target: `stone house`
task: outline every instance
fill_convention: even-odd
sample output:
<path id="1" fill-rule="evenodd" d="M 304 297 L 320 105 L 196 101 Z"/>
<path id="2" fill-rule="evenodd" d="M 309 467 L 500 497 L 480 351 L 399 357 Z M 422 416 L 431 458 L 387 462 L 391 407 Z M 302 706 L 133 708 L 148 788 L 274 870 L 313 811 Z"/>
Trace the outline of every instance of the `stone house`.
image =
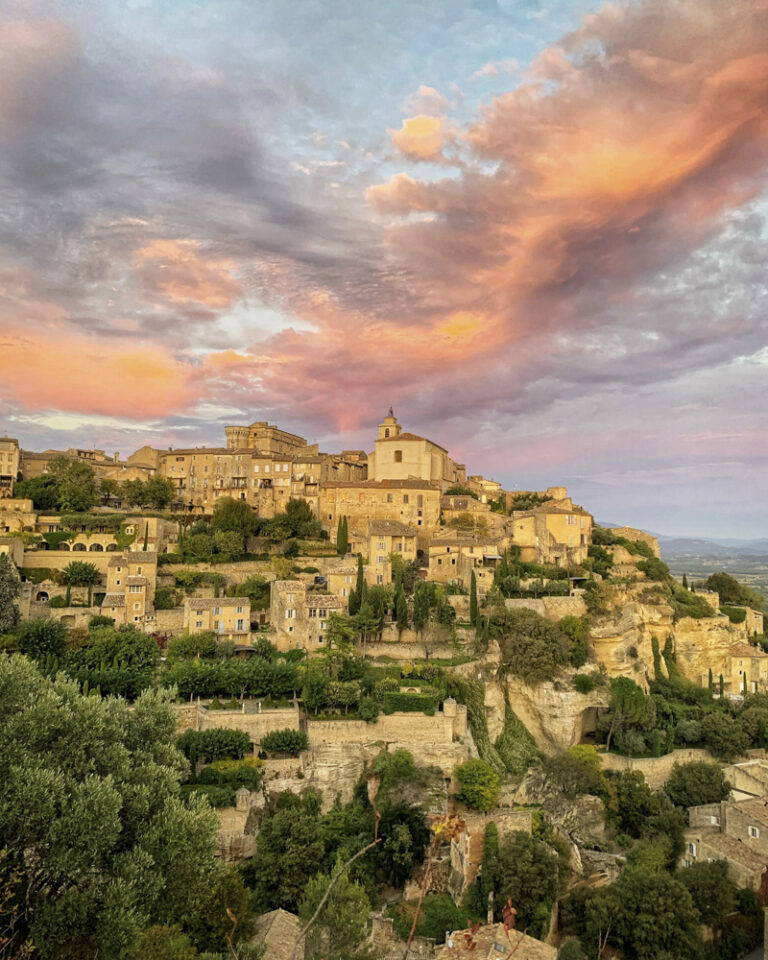
<path id="1" fill-rule="evenodd" d="M 250 942 L 259 945 L 263 945 L 265 949 L 262 960 L 291 960 L 301 928 L 301 924 L 297 916 L 282 909 L 277 909 L 256 918 L 255 933 Z M 301 949 L 297 952 L 297 957 L 303 958 L 305 950 Z"/>
<path id="2" fill-rule="evenodd" d="M 213 598 L 187 597 L 184 601 L 184 616 L 183 625 L 185 632 L 191 635 L 207 632 L 215 633 L 219 640 L 227 640 L 242 644 L 250 639 L 250 601 L 247 597 Z"/>
<path id="3" fill-rule="evenodd" d="M 18 537 L 0 536 L 0 555 L 7 555 L 17 568 L 21 568 L 24 556 L 24 546 L 22 540 Z"/>
<path id="4" fill-rule="evenodd" d="M 153 552 L 134 551 L 118 556 L 112 557 L 108 563 L 106 575 L 106 592 L 101 607 L 101 613 L 112 618 L 115 625 L 130 623 L 140 624 L 153 611 L 157 574 L 157 554 Z"/>
<path id="5" fill-rule="evenodd" d="M 325 574 L 328 590 L 333 594 L 341 598 L 345 607 L 348 607 L 350 591 L 355 588 L 357 576 L 357 566 L 347 565 L 330 570 Z"/>
<path id="6" fill-rule="evenodd" d="M 403 431 L 391 409 L 380 425 L 374 452 L 368 455 L 368 477 L 373 481 L 418 479 L 437 484 L 443 491 L 454 485 L 465 483 L 465 467 L 454 462 L 443 447 L 423 437 Z"/>
<path id="7" fill-rule="evenodd" d="M 529 510 L 513 511 L 509 526 L 513 544 L 520 547 L 522 561 L 561 566 L 572 566 L 581 564 L 587 559 L 589 546 L 592 541 L 592 516 L 581 507 L 570 504 L 569 499 L 545 503 Z"/>
<path id="8" fill-rule="evenodd" d="M 387 585 L 393 583 L 391 553 L 401 557 L 404 562 L 415 561 L 417 556 L 417 533 L 412 527 L 393 520 L 373 520 L 368 523 L 366 550 L 368 562 L 365 568 L 365 580 L 370 585 Z"/>
<path id="9" fill-rule="evenodd" d="M 429 568 L 428 579 L 435 582 L 457 584 L 466 590 L 470 589 L 471 575 L 474 570 L 479 595 L 485 593 L 492 587 L 495 568 L 502 559 L 503 545 L 498 538 L 467 535 L 457 533 L 433 538 L 428 547 Z"/>
<path id="10" fill-rule="evenodd" d="M 760 648 L 744 642 L 740 642 L 732 645 L 729 650 L 725 665 L 724 676 L 726 692 L 735 695 L 743 693 L 745 689 L 749 693 L 764 692 L 768 687 L 768 655 Z"/>
<path id="11" fill-rule="evenodd" d="M 10 534 L 21 533 L 25 527 L 35 528 L 37 516 L 31 499 L 4 497 L 0 502 L 0 534 Z"/>
<path id="12" fill-rule="evenodd" d="M 408 525 L 416 530 L 418 547 L 424 549 L 428 541 L 440 528 L 440 487 L 430 482 L 416 479 L 402 480 L 368 481 L 360 482 L 330 481 L 321 485 L 319 501 L 319 519 L 335 541 L 339 518 L 347 516 L 350 531 L 364 530 L 368 522 L 374 520 L 392 520 Z"/>
<path id="13" fill-rule="evenodd" d="M 480 475 L 468 476 L 466 483 L 467 488 L 478 495 L 481 503 L 485 504 L 490 500 L 497 500 L 501 497 L 503 492 L 501 484 L 495 481 L 485 478 Z"/>
<path id="14" fill-rule="evenodd" d="M 13 485 L 19 477 L 20 471 L 20 450 L 18 440 L 5 436 L 0 439 L 0 498 L 12 498 Z"/>
<path id="15" fill-rule="evenodd" d="M 745 800 L 727 800 L 720 803 L 698 806 L 689 808 L 689 827 L 685 833 L 685 851 L 682 858 L 682 866 L 689 866 L 694 863 L 721 859 L 727 861 L 732 879 L 740 886 L 745 886 L 758 890 L 768 869 L 768 798 L 753 797 Z"/>
<path id="16" fill-rule="evenodd" d="M 272 581 L 270 592 L 270 623 L 275 633 L 273 641 L 280 651 L 304 648 L 311 652 L 322 648 L 328 623 L 328 617 L 333 613 L 342 614 L 346 605 L 341 598 L 333 594 L 315 591 L 305 582 L 297 580 Z"/>

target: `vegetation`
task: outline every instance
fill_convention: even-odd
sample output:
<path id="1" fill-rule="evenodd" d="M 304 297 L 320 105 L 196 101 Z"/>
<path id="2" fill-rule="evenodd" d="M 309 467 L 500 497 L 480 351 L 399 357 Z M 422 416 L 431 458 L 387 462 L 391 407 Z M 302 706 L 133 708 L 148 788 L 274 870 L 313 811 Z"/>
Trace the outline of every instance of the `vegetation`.
<path id="1" fill-rule="evenodd" d="M 296 730 L 286 728 L 281 730 L 272 731 L 261 739 L 261 749 L 270 753 L 284 753 L 292 756 L 296 756 L 309 748 L 309 740 L 307 734 Z"/>
<path id="2" fill-rule="evenodd" d="M 731 788 L 723 773 L 722 769 L 717 763 L 699 762 L 693 762 L 684 764 L 675 764 L 670 776 L 664 785 L 664 791 L 676 806 L 688 807 L 719 802 L 728 798 Z"/>
<path id="3" fill-rule="evenodd" d="M 16 602 L 20 592 L 20 580 L 15 567 L 7 555 L 3 554 L 0 558 L 0 635 L 8 633 L 15 628 L 19 620 L 19 611 Z"/>
<path id="4" fill-rule="evenodd" d="M 500 777 L 487 762 L 477 757 L 455 767 L 454 773 L 459 781 L 461 788 L 457 797 L 468 806 L 486 813 L 498 804 L 500 785 Z"/>

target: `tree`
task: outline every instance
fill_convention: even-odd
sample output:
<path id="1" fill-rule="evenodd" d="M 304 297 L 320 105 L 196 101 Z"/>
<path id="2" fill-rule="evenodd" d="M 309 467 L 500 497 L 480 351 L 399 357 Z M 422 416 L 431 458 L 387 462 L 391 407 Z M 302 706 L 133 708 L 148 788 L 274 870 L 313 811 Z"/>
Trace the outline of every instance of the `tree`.
<path id="1" fill-rule="evenodd" d="M 51 512 L 59 509 L 61 502 L 61 484 L 56 477 L 49 475 L 41 475 L 41 476 L 15 483 L 13 491 L 15 497 L 32 499 L 35 510 L 42 512 Z"/>
<path id="2" fill-rule="evenodd" d="M 48 463 L 48 472 L 59 482 L 60 504 L 61 510 L 65 512 L 83 512 L 92 509 L 98 502 L 99 498 L 98 489 L 93 468 L 85 463 L 70 460 L 64 456 L 55 458 Z"/>
<path id="3" fill-rule="evenodd" d="M 215 530 L 213 537 L 213 544 L 215 552 L 227 560 L 233 560 L 239 557 L 243 552 L 243 539 L 241 534 L 235 531 Z"/>
<path id="4" fill-rule="evenodd" d="M 344 516 L 339 519 L 337 530 L 337 540 L 336 545 L 338 556 L 345 556 L 348 550 L 349 545 L 348 532 L 348 521 L 346 516 Z"/>
<path id="5" fill-rule="evenodd" d="M 301 797 L 285 792 L 269 800 L 263 815 L 254 855 L 242 868 L 244 880 L 252 889 L 256 907 L 260 912 L 279 908 L 294 911 L 302 900 L 311 878 L 322 870 L 325 851 L 323 828 L 319 819 L 320 797 L 311 791 Z"/>
<path id="6" fill-rule="evenodd" d="M 546 843 L 522 832 L 513 832 L 502 840 L 499 847 L 498 862 L 499 881 L 495 899 L 495 915 L 499 918 L 501 907 L 509 898 L 517 911 L 517 926 L 521 929 L 526 929 L 531 936 L 540 937 L 547 932 L 552 905 L 562 889 L 564 877 L 564 869 L 557 856 Z"/>
<path id="7" fill-rule="evenodd" d="M 175 636 L 169 641 L 166 648 L 166 658 L 169 665 L 178 661 L 189 660 L 212 659 L 216 654 L 218 644 L 215 634 L 211 632 L 202 632 L 196 634 Z"/>
<path id="8" fill-rule="evenodd" d="M 328 665 L 330 676 L 334 680 L 338 675 L 342 662 L 354 653 L 353 641 L 355 636 L 355 629 L 347 617 L 332 612 L 328 617 L 325 635 L 325 659 Z"/>
<path id="9" fill-rule="evenodd" d="M 610 709 L 612 717 L 606 740 L 606 750 L 610 749 L 611 738 L 615 730 L 626 723 L 642 724 L 646 720 L 647 714 L 646 698 L 641 688 L 633 681 L 626 677 L 618 677 L 611 680 L 611 694 Z"/>
<path id="10" fill-rule="evenodd" d="M 242 552 L 242 545 L 245 539 L 255 533 L 258 527 L 258 519 L 247 502 L 229 497 L 223 497 L 216 501 L 210 525 L 212 531 L 233 532 L 240 536 L 240 552 Z"/>
<path id="11" fill-rule="evenodd" d="M 409 624 L 408 607 L 403 586 L 401 580 L 398 580 L 395 592 L 395 617 L 399 633 L 408 628 Z"/>
<path id="12" fill-rule="evenodd" d="M 736 757 L 744 754 L 749 746 L 749 737 L 738 721 L 728 714 L 718 710 L 706 714 L 701 720 L 702 737 L 711 754 L 720 760 L 732 760 Z"/>
<path id="13" fill-rule="evenodd" d="M 133 478 L 123 482 L 121 486 L 121 499 L 130 506 L 143 507 L 148 503 L 146 488 L 146 484 L 138 478 Z"/>
<path id="14" fill-rule="evenodd" d="M 738 604 L 743 602 L 744 588 L 735 578 L 724 572 L 711 574 L 704 583 L 705 589 L 718 593 L 721 604 Z"/>
<path id="15" fill-rule="evenodd" d="M 667 957 L 677 960 L 693 960 L 697 955 L 701 940 L 697 912 L 688 889 L 677 879 L 664 872 L 649 872 L 627 869 L 613 886 L 619 906 L 615 926 L 615 937 L 628 960 Z"/>
<path id="16" fill-rule="evenodd" d="M 305 943 L 305 957 L 309 960 L 347 960 L 366 937 L 367 919 L 371 906 L 363 887 L 349 879 L 348 873 L 344 872 L 334 885 L 329 897 L 308 934 Z M 304 924 L 313 916 L 331 881 L 331 874 L 320 873 L 309 881 L 299 907 L 299 917 Z M 334 874 L 343 866 L 339 859 L 334 870 Z"/>
<path id="17" fill-rule="evenodd" d="M 473 626 L 477 626 L 479 609 L 478 604 L 476 575 L 475 575 L 474 568 L 471 573 L 470 590 L 470 621 Z"/>
<path id="18" fill-rule="evenodd" d="M 19 651 L 34 659 L 48 656 L 59 657 L 63 655 L 66 649 L 66 641 L 67 631 L 66 627 L 62 622 L 51 617 L 46 617 L 23 621 L 16 629 L 16 638 Z"/>
<path id="19" fill-rule="evenodd" d="M 22 875 L 22 911 L 14 935 L 19 941 L 30 935 L 40 956 L 71 959 L 97 956 L 112 960 L 126 956 L 142 931 L 153 924 L 184 923 L 197 912 L 218 869 L 214 856 L 218 823 L 208 806 L 191 799 L 188 806 L 180 800 L 179 783 L 188 766 L 173 745 L 175 722 L 167 692 L 144 694 L 130 711 L 123 702 L 82 696 L 76 683 L 62 679 L 46 680 L 26 658 L 0 656 L 0 776 L 4 785 L 0 817 L 0 835 L 11 864 Z"/>
<path id="20" fill-rule="evenodd" d="M 313 710 L 316 715 L 318 710 L 328 703 L 328 690 L 330 681 L 328 671 L 328 665 L 321 661 L 313 661 L 308 666 L 304 676 L 304 685 L 302 691 L 302 699 L 307 710 Z"/>
<path id="21" fill-rule="evenodd" d="M 161 476 L 155 476 L 146 481 L 144 495 L 146 502 L 155 509 L 161 510 L 168 506 L 175 497 L 175 489 L 171 480 Z"/>
<path id="22" fill-rule="evenodd" d="M 698 912 L 701 923 L 717 928 L 721 928 L 724 917 L 735 910 L 736 885 L 728 878 L 728 861 L 717 860 L 709 862 L 696 862 L 681 872 L 679 878 L 690 893 L 694 906 Z"/>
<path id="23" fill-rule="evenodd" d="M 491 766 L 485 761 L 479 758 L 474 758 L 456 767 L 454 772 L 461 785 L 461 789 L 457 797 L 468 806 L 486 813 L 498 804 L 500 785 L 500 779 Z"/>
<path id="24" fill-rule="evenodd" d="M 300 752 L 307 750 L 309 746 L 308 734 L 289 728 L 279 730 L 273 730 L 261 738 L 261 749 L 271 753 L 286 753 L 292 756 L 298 756 Z"/>
<path id="25" fill-rule="evenodd" d="M 723 773 L 722 769 L 718 764 L 701 761 L 682 764 L 675 763 L 671 773 L 663 788 L 674 804 L 683 807 L 688 807 L 719 802 L 728 798 L 731 788 Z"/>
<path id="26" fill-rule="evenodd" d="M 431 602 L 430 588 L 423 582 L 418 582 L 415 588 L 413 604 L 413 622 L 415 629 L 422 631 L 429 621 Z"/>
<path id="27" fill-rule="evenodd" d="M 11 632 L 18 622 L 20 614 L 15 601 L 19 595 L 21 589 L 19 576 L 14 565 L 7 554 L 1 554 L 0 559 L 0 634 Z"/>
<path id="28" fill-rule="evenodd" d="M 490 619 L 488 625 L 489 636 L 498 639 L 504 663 L 527 683 L 534 684 L 553 679 L 561 667 L 567 663 L 570 649 L 570 639 L 558 626 L 532 610 L 518 609 L 505 609 L 494 614 Z"/>
<path id="29" fill-rule="evenodd" d="M 357 564 L 357 571 L 356 586 L 350 591 L 349 604 L 349 611 L 351 617 L 359 612 L 365 598 L 366 587 L 363 564 L 362 555 L 358 555 Z"/>
<path id="30" fill-rule="evenodd" d="M 658 811 L 658 804 L 655 796 L 645 781 L 644 775 L 638 770 L 615 772 L 609 780 L 616 797 L 614 810 L 609 809 L 609 815 L 615 822 L 619 832 L 637 838 L 642 836 L 649 818 Z"/>
<path id="31" fill-rule="evenodd" d="M 62 576 L 68 587 L 75 586 L 86 586 L 89 588 L 88 593 L 88 605 L 91 606 L 92 600 L 92 590 L 93 586 L 101 582 L 101 575 L 97 567 L 92 563 L 84 561 L 76 560 L 69 563 L 62 572 Z"/>
<path id="32" fill-rule="evenodd" d="M 186 934 L 182 932 L 181 928 L 177 923 L 171 926 L 163 925 L 155 925 L 146 930 L 139 940 L 131 955 L 131 960 L 195 960 L 199 956 L 197 951 Z"/>
<path id="33" fill-rule="evenodd" d="M 230 586 L 227 590 L 227 596 L 232 597 L 249 597 L 252 610 L 263 610 L 269 608 L 270 594 L 270 587 L 269 582 L 262 576 L 255 574 L 245 580 L 243 583 Z"/>

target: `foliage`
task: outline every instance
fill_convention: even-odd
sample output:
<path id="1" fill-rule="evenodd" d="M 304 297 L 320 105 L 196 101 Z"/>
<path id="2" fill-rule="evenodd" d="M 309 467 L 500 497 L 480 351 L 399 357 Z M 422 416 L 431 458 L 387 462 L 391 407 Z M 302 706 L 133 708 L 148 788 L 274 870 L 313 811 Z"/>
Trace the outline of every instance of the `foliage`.
<path id="1" fill-rule="evenodd" d="M 522 777 L 528 768 L 538 762 L 540 754 L 533 737 L 511 707 L 508 695 L 505 690 L 505 712 L 504 725 L 494 744 L 496 755 L 501 761 L 503 772 L 507 772 L 516 777 Z M 491 764 L 495 770 L 496 765 Z"/>
<path id="2" fill-rule="evenodd" d="M 310 960 L 346 960 L 365 939 L 368 913 L 370 909 L 370 903 L 362 886 L 349 878 L 345 872 L 335 883 L 327 900 L 305 941 L 305 957 Z M 315 912 L 331 882 L 331 875 L 324 873 L 319 873 L 309 881 L 300 903 L 298 913 L 302 924 L 306 924 Z M 334 873 L 343 865 L 339 862 Z"/>
<path id="3" fill-rule="evenodd" d="M 237 788 L 244 786 L 252 790 L 256 789 L 260 784 L 263 777 L 263 771 L 264 761 L 254 757 L 248 757 L 240 760 L 222 759 L 214 761 L 202 769 L 197 781 L 202 784 L 212 784 L 220 786 L 229 785 Z"/>
<path id="4" fill-rule="evenodd" d="M 172 925 L 154 925 L 146 930 L 137 943 L 131 955 L 131 960 L 196 960 L 198 953 L 187 935 L 182 932 L 181 927 L 177 924 Z"/>
<path id="5" fill-rule="evenodd" d="M 675 763 L 671 773 L 663 788 L 665 792 L 676 806 L 688 807 L 719 802 L 728 798 L 731 788 L 723 773 L 722 769 L 717 763 L 701 762 L 692 762 L 683 764 Z"/>
<path id="6" fill-rule="evenodd" d="M 479 499 L 478 494 L 473 491 L 469 488 L 461 485 L 454 485 L 446 490 L 444 494 L 446 496 L 466 496 L 477 500 Z"/>
<path id="7" fill-rule="evenodd" d="M 722 572 L 710 575 L 704 583 L 706 589 L 715 592 L 719 595 L 722 609 L 722 604 L 743 605 L 762 610 L 764 601 L 757 593 L 740 583 L 729 574 Z"/>
<path id="8" fill-rule="evenodd" d="M 74 683 L 60 678 L 46 681 L 27 659 L 0 657 L 0 735 L 4 744 L 0 764 L 4 793 L 0 813 L 0 830 L 11 865 L 21 873 L 24 908 L 15 934 L 21 941 L 30 935 L 41 958 L 101 957 L 110 960 L 126 957 L 141 932 L 151 925 L 180 923 L 183 929 L 200 907 L 220 868 L 214 858 L 216 819 L 203 805 L 183 806 L 179 796 L 179 781 L 187 765 L 173 746 L 174 718 L 164 694 L 145 694 L 131 711 L 121 701 L 82 696 Z"/>
<path id="9" fill-rule="evenodd" d="M 216 728 L 202 731 L 188 730 L 181 735 L 176 742 L 176 746 L 187 758 L 194 767 L 196 760 L 212 761 L 224 758 L 242 759 L 251 748 L 251 743 L 248 734 L 243 731 L 225 728 Z"/>
<path id="10" fill-rule="evenodd" d="M 609 714 L 610 720 L 606 742 L 606 749 L 610 749 L 611 738 L 614 732 L 620 733 L 632 726 L 640 726 L 646 729 L 650 729 L 655 719 L 655 714 L 653 701 L 646 697 L 641 688 L 628 677 L 619 677 L 611 680 L 611 697 Z"/>
<path id="11" fill-rule="evenodd" d="M 156 590 L 154 601 L 154 606 L 156 610 L 168 610 L 173 609 L 179 604 L 180 596 L 175 590 L 168 588 L 160 588 Z"/>
<path id="12" fill-rule="evenodd" d="M 264 736 L 261 741 L 261 749 L 271 753 L 286 753 L 292 756 L 298 756 L 299 753 L 308 749 L 309 743 L 307 734 L 293 729 L 285 729 L 272 731 Z"/>
<path id="13" fill-rule="evenodd" d="M 710 753 L 718 759 L 730 761 L 744 754 L 749 746 L 749 738 L 747 733 L 735 718 L 722 711 L 714 711 L 705 715 L 701 722 L 702 737 Z"/>
<path id="14" fill-rule="evenodd" d="M 614 563 L 612 554 L 601 545 L 593 543 L 588 548 L 588 557 L 591 562 L 590 567 L 593 572 L 603 577 L 609 576 Z"/>
<path id="15" fill-rule="evenodd" d="M 336 545 L 338 556 L 345 556 L 349 548 L 348 525 L 348 520 L 345 515 L 338 520 L 337 536 Z"/>
<path id="16" fill-rule="evenodd" d="M 225 659 L 183 661 L 172 664 L 160 674 L 159 681 L 165 687 L 175 686 L 180 696 L 187 698 L 191 696 L 211 697 L 220 694 L 230 696 L 282 696 L 290 694 L 299 689 L 300 683 L 299 669 L 295 663 L 282 661 L 268 662 L 259 657 L 253 657 L 249 660 Z"/>
<path id="17" fill-rule="evenodd" d="M 488 627 L 490 637 L 498 639 L 502 655 L 502 662 L 527 683 L 534 684 L 554 679 L 560 669 L 568 660 L 570 641 L 566 634 L 555 624 L 531 610 L 521 609 L 506 609 L 495 614 L 490 618 Z"/>
<path id="18" fill-rule="evenodd" d="M 543 768 L 547 778 L 553 782 L 561 793 L 569 799 L 574 799 L 581 794 L 591 794 L 605 798 L 609 793 L 609 787 L 605 777 L 601 770 L 601 759 L 595 748 L 587 745 L 573 747 L 568 750 L 546 758 L 543 763 Z"/>
<path id="19" fill-rule="evenodd" d="M 390 715 L 396 711 L 403 712 L 423 712 L 429 715 L 433 715 L 437 707 L 437 700 L 433 695 L 421 693 L 386 692 L 383 697 L 383 712 Z"/>
<path id="20" fill-rule="evenodd" d="M 93 468 L 84 463 L 70 460 L 62 455 L 49 461 L 47 469 L 49 474 L 59 483 L 59 508 L 63 511 L 87 511 L 94 507 L 99 501 L 98 491 Z"/>
<path id="21" fill-rule="evenodd" d="M 62 578 L 66 584 L 76 586 L 91 586 L 101 582 L 101 575 L 96 566 L 92 563 L 78 560 L 73 560 L 62 571 Z"/>
<path id="22" fill-rule="evenodd" d="M 546 843 L 522 832 L 512 832 L 499 843 L 498 864 L 499 880 L 494 899 L 494 915 L 499 920 L 503 906 L 510 898 L 517 911 L 517 926 L 528 931 L 529 935 L 542 938 L 547 932 L 552 904 L 563 889 L 565 877 L 565 867 L 558 857 Z"/>
<path id="23" fill-rule="evenodd" d="M 698 619 L 715 616 L 715 612 L 704 597 L 692 591 L 687 591 L 679 584 L 671 580 L 667 585 L 671 604 L 673 608 L 675 621 L 687 617 Z"/>
<path id="24" fill-rule="evenodd" d="M 14 565 L 6 554 L 1 554 L 0 559 L 0 634 L 11 632 L 18 622 L 20 614 L 16 602 L 20 592 L 20 579 Z"/>
<path id="25" fill-rule="evenodd" d="M 61 486 L 59 481 L 56 477 L 49 475 L 41 475 L 41 476 L 18 482 L 14 484 L 13 492 L 14 498 L 31 499 L 35 510 L 39 512 L 52 512 L 58 510 L 61 504 Z"/>
<path id="26" fill-rule="evenodd" d="M 175 489 L 171 480 L 157 475 L 144 482 L 138 479 L 125 481 L 121 486 L 120 491 L 121 498 L 130 505 L 141 507 L 149 506 L 158 510 L 162 510 L 172 502 L 175 496 Z"/>
<path id="27" fill-rule="evenodd" d="M 637 563 L 637 568 L 646 575 L 648 580 L 664 582 L 670 579 L 669 566 L 655 556 Z"/>
<path id="28" fill-rule="evenodd" d="M 465 928 L 479 918 L 475 912 L 456 906 L 448 893 L 428 894 L 423 900 L 416 930 L 417 936 L 433 939 L 440 943 L 444 942 L 446 933 Z M 394 929 L 403 940 L 407 939 L 413 922 L 414 905 L 410 903 L 400 903 L 391 912 L 394 922 Z M 482 916 L 484 912 L 477 911 Z"/>
<path id="29" fill-rule="evenodd" d="M 210 659 L 215 656 L 217 647 L 217 640 L 214 633 L 207 631 L 194 634 L 176 636 L 169 640 L 166 649 L 166 660 L 170 665 L 179 661 L 198 659 Z"/>
<path id="30" fill-rule="evenodd" d="M 66 670 L 74 670 L 80 667 L 96 669 L 105 664 L 129 666 L 141 670 L 150 672 L 158 665 L 159 653 L 156 641 L 131 624 L 124 624 L 117 628 L 104 626 L 97 627 L 90 631 L 87 642 L 68 656 L 65 663 Z"/>
<path id="31" fill-rule="evenodd" d="M 454 772 L 461 786 L 457 797 L 468 806 L 486 813 L 498 804 L 500 784 L 500 778 L 488 763 L 480 758 L 475 758 L 457 766 Z"/>
<path id="32" fill-rule="evenodd" d="M 258 519 L 249 505 L 244 501 L 234 499 L 230 497 L 222 497 L 216 501 L 210 523 L 210 527 L 213 532 L 234 532 L 239 536 L 241 544 L 248 537 L 256 532 L 258 525 Z"/>
<path id="33" fill-rule="evenodd" d="M 535 507 L 551 501 L 552 497 L 547 494 L 525 491 L 519 491 L 509 502 L 509 512 L 521 510 L 529 510 Z"/>
<path id="34" fill-rule="evenodd" d="M 53 618 L 44 617 L 24 621 L 17 626 L 15 634 L 17 647 L 19 651 L 34 659 L 51 655 L 58 657 L 65 653 L 67 632 L 65 624 Z"/>
<path id="35" fill-rule="evenodd" d="M 643 960 L 650 957 L 659 958 L 664 956 L 678 960 L 695 960 L 700 942 L 698 915 L 689 892 L 681 882 L 664 872 L 648 872 L 630 869 L 624 872 L 611 889 L 618 903 L 615 916 L 615 939 L 622 946 L 626 960 Z"/>
<path id="36" fill-rule="evenodd" d="M 696 862 L 680 873 L 680 879 L 690 894 L 695 908 L 698 912 L 701 923 L 716 928 L 720 928 L 726 915 L 734 911 L 736 900 L 736 887 L 728 875 L 728 861 L 716 860 L 711 862 Z"/>
<path id="37" fill-rule="evenodd" d="M 743 607 L 739 607 L 722 604 L 720 606 L 720 613 L 726 615 L 732 624 L 737 624 L 744 623 L 746 619 L 746 609 Z"/>
<path id="38" fill-rule="evenodd" d="M 576 674 L 573 678 L 573 683 L 574 687 L 578 693 L 585 695 L 591 692 L 595 689 L 595 683 L 592 677 L 587 674 Z"/>

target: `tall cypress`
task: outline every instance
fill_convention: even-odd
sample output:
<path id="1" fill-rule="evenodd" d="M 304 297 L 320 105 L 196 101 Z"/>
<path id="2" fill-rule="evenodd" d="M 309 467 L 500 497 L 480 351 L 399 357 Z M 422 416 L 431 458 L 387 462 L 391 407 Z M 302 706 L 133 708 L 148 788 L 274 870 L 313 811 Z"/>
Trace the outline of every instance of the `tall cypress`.
<path id="1" fill-rule="evenodd" d="M 682 579 L 682 587 L 687 590 L 688 590 L 688 583 L 687 576 L 684 572 Z"/>
<path id="2" fill-rule="evenodd" d="M 348 521 L 346 516 L 342 516 L 339 520 L 337 530 L 337 552 L 339 556 L 343 556 L 347 554 L 349 540 L 348 539 Z"/>
<path id="3" fill-rule="evenodd" d="M 470 621 L 473 626 L 477 626 L 479 609 L 478 606 L 477 589 L 476 576 L 473 568 L 471 573 L 470 592 Z"/>
<path id="4" fill-rule="evenodd" d="M 359 610 L 365 600 L 366 588 L 362 555 L 358 553 L 357 577 L 355 591 Z"/>
<path id="5" fill-rule="evenodd" d="M 399 631 L 407 629 L 409 625 L 408 608 L 402 581 L 399 581 L 395 596 L 395 609 L 397 626 Z"/>

